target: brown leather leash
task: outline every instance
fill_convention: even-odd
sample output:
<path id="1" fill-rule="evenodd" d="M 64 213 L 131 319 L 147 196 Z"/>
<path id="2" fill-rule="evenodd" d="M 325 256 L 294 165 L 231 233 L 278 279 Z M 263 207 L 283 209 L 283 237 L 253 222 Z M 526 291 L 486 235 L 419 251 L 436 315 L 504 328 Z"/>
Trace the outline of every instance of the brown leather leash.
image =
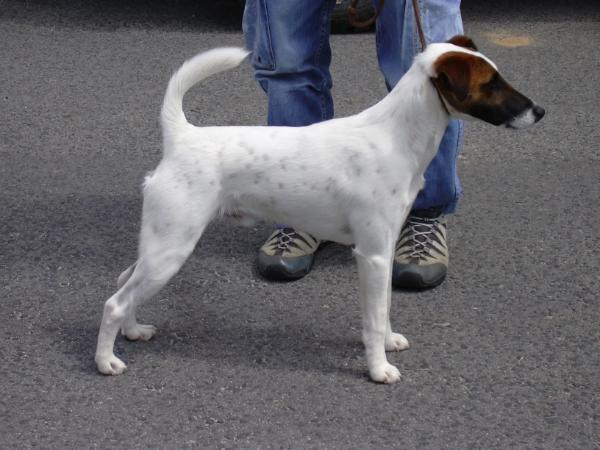
<path id="1" fill-rule="evenodd" d="M 416 24 L 422 51 L 427 47 L 427 43 L 423 29 L 421 19 L 420 9 L 418 4 L 418 0 L 412 0 L 413 7 L 415 19 Z"/>
<path id="2" fill-rule="evenodd" d="M 350 25 L 356 28 L 366 28 L 371 26 L 375 21 L 379 15 L 383 7 L 385 0 L 379 0 L 379 4 L 376 10 L 374 15 L 368 19 L 363 21 L 360 20 L 357 8 L 358 0 L 353 0 L 347 10 Z"/>
<path id="3" fill-rule="evenodd" d="M 365 20 L 360 20 L 357 8 L 359 0 L 353 0 L 347 9 L 347 11 L 350 25 L 357 28 L 366 28 L 371 26 L 379 16 L 384 6 L 385 0 L 380 0 L 373 16 Z M 418 0 L 412 0 L 413 7 L 417 29 L 422 48 L 423 51 L 427 45 L 421 22 L 419 5 L 418 4 Z"/>
<path id="4" fill-rule="evenodd" d="M 367 28 L 373 24 L 379 16 L 384 6 L 385 0 L 379 0 L 379 3 L 373 16 L 365 20 L 360 20 L 357 8 L 359 0 L 353 0 L 347 9 L 347 11 L 350 25 L 357 28 Z M 423 30 L 421 20 L 420 9 L 418 4 L 418 0 L 412 0 L 413 7 L 417 29 L 422 49 L 423 51 L 427 45 L 425 36 Z"/>
<path id="5" fill-rule="evenodd" d="M 423 30 L 419 5 L 417 0 L 412 0 L 416 26 L 421 46 L 421 51 L 424 51 L 428 44 Z M 449 116 L 451 115 L 438 87 L 436 82 L 432 77 L 430 79 L 438 95 L 440 101 L 444 110 Z"/>
<path id="6" fill-rule="evenodd" d="M 347 10 L 350 25 L 357 28 L 365 28 L 371 26 L 379 16 L 383 8 L 385 0 L 379 0 L 379 4 L 373 16 L 363 21 L 360 20 L 357 8 L 358 2 L 360 0 L 353 0 Z M 427 45 L 425 36 L 423 30 L 421 20 L 420 9 L 418 4 L 418 0 L 412 0 L 413 7 L 417 29 L 422 49 L 423 51 Z"/>
<path id="7" fill-rule="evenodd" d="M 367 28 L 374 24 L 382 10 L 385 0 L 379 0 L 379 6 L 375 9 L 375 13 L 374 15 L 365 20 L 360 20 L 357 7 L 359 0 L 353 0 L 348 7 L 348 21 L 350 25 L 356 28 Z M 421 42 L 421 49 L 424 50 L 427 45 L 423 31 L 423 25 L 421 25 L 421 13 L 419 10 L 419 4 L 417 0 L 413 0 L 413 9 L 415 13 L 415 21 L 417 24 L 417 30 L 419 34 L 419 39 Z"/>

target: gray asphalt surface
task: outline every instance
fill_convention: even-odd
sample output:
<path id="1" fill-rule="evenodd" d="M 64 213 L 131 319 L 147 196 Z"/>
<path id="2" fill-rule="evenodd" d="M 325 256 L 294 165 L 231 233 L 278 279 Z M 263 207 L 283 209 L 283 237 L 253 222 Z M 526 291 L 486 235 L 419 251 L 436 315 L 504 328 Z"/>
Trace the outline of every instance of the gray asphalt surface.
<path id="1" fill-rule="evenodd" d="M 173 1 L 9 1 L 0 1 L 0 104 L 0 448 L 243 448 L 600 449 L 600 331 L 599 278 L 600 164 L 599 141 L 600 6 L 596 1 L 464 2 L 465 28 L 482 50 L 497 63 L 508 80 L 548 109 L 546 118 L 534 128 L 517 133 L 477 123 L 469 124 L 459 170 L 466 190 L 459 213 L 450 219 L 451 269 L 446 283 L 431 292 L 394 292 L 392 322 L 411 340 L 411 350 L 388 356 L 402 370 L 403 380 L 395 386 L 380 386 L 368 381 L 361 342 L 356 270 L 349 248 L 333 245 L 323 249 L 311 275 L 290 285 L 260 280 L 253 267 L 255 252 L 270 230 L 266 225 L 247 230 L 224 223 L 213 224 L 182 271 L 140 314 L 142 322 L 158 325 L 159 333 L 150 343 L 131 343 L 118 338 L 116 348 L 130 369 L 121 377 L 99 376 L 92 360 L 103 303 L 114 292 L 117 275 L 135 259 L 141 202 L 140 181 L 160 160 L 158 113 L 169 74 L 188 57 L 208 47 L 242 44 L 239 4 L 229 2 Z M 248 65 L 205 82 L 185 97 L 189 119 L 198 124 L 264 124 L 265 102 Z M 386 94 L 375 60 L 373 34 L 333 35 L 336 115 L 352 115 Z"/>

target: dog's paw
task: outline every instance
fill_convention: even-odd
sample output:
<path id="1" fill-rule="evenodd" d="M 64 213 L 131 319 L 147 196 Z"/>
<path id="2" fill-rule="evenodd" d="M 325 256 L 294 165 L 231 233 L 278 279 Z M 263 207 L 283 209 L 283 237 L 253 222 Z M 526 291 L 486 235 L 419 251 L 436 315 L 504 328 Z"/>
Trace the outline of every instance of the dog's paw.
<path id="1" fill-rule="evenodd" d="M 96 356 L 95 359 L 98 371 L 106 375 L 117 375 L 123 373 L 128 367 L 118 358 L 113 354 L 107 357 Z"/>
<path id="2" fill-rule="evenodd" d="M 156 327 L 152 325 L 145 325 L 136 323 L 135 325 L 122 329 L 121 332 L 128 340 L 134 341 L 138 340 L 147 341 L 151 339 L 155 335 L 157 331 Z"/>
<path id="3" fill-rule="evenodd" d="M 400 351 L 408 349 L 410 346 L 408 341 L 402 334 L 396 333 L 392 333 L 388 336 L 386 336 L 385 345 L 385 351 Z"/>
<path id="4" fill-rule="evenodd" d="M 394 366 L 386 362 L 373 368 L 369 371 L 371 379 L 376 382 L 381 383 L 388 384 L 392 384 L 400 381 L 400 373 L 398 369 Z"/>

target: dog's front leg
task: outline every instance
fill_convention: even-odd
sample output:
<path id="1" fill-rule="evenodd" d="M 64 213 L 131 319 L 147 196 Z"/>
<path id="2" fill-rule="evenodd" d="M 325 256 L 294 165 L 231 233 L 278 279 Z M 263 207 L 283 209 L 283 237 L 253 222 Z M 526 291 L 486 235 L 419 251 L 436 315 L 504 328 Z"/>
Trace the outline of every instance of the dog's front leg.
<path id="1" fill-rule="evenodd" d="M 363 342 L 365 346 L 367 362 L 371 379 L 377 382 L 386 383 L 394 383 L 400 380 L 400 372 L 396 367 L 388 363 L 385 352 L 386 348 L 386 338 L 392 337 L 389 322 L 389 294 L 391 287 L 391 263 L 393 255 L 393 247 L 394 243 L 391 239 L 375 251 L 372 247 L 362 248 L 357 244 L 354 251 L 358 266 L 363 329 L 362 334 Z"/>
<path id="2" fill-rule="evenodd" d="M 391 311 L 391 298 L 392 292 L 391 279 L 387 289 L 387 306 L 388 316 L 385 339 L 385 351 L 394 351 L 399 352 L 407 349 L 411 346 L 408 341 L 401 333 L 393 333 L 390 319 Z M 390 270 L 393 270 L 393 261 L 394 259 L 393 254 L 390 263 Z"/>

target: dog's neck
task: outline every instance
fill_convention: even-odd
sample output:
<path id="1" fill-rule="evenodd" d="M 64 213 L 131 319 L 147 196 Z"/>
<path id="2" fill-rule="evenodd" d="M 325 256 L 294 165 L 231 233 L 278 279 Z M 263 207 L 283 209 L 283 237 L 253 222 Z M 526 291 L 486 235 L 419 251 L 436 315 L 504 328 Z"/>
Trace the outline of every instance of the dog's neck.
<path id="1" fill-rule="evenodd" d="M 374 133 L 387 136 L 397 148 L 398 151 L 408 151 L 414 154 L 415 158 L 426 167 L 435 155 L 450 117 L 438 93 L 428 75 L 420 64 L 414 64 L 411 68 L 401 79 L 388 95 L 377 104 L 359 114 L 360 120 L 374 127 Z"/>

